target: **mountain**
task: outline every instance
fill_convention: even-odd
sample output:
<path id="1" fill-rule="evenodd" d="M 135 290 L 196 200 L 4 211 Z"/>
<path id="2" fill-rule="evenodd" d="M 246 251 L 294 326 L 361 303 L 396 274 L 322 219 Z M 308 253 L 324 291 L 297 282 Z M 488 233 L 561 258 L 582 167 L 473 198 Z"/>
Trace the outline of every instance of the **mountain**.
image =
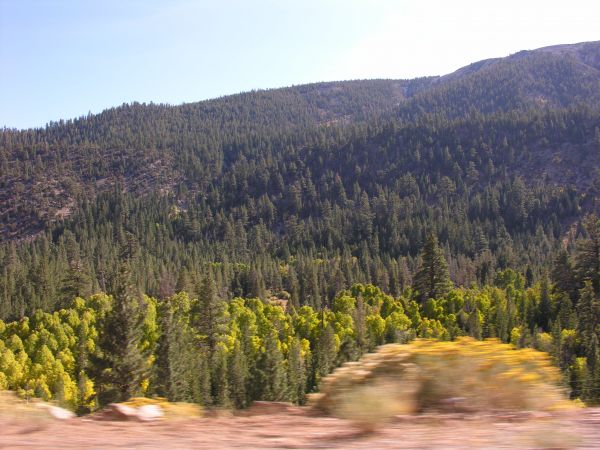
<path id="1" fill-rule="evenodd" d="M 184 105 L 126 104 L 95 115 L 51 123 L 41 129 L 0 131 L 0 238 L 0 269 L 11 276 L 0 282 L 5 317 L 39 306 L 49 309 L 60 303 L 68 270 L 84 271 L 88 289 L 110 291 L 123 242 L 134 240 L 145 262 L 134 270 L 140 289 L 154 295 L 179 281 L 207 264 L 225 264 L 218 285 L 224 295 L 266 295 L 283 289 L 315 306 L 328 302 L 338 289 L 351 282 L 372 282 L 395 294 L 408 286 L 418 261 L 417 255 L 427 233 L 433 230 L 443 244 L 453 280 L 459 284 L 486 283 L 502 268 L 513 267 L 528 273 L 530 281 L 545 272 L 555 252 L 582 232 L 579 221 L 585 213 L 597 211 L 600 158 L 600 41 L 543 48 L 475 63 L 446 76 L 406 80 L 370 80 L 321 83 L 240 94 Z"/>
<path id="2" fill-rule="evenodd" d="M 202 166 L 211 165 L 210 173 L 225 160 L 233 157 L 234 148 L 244 141 L 251 147 L 262 136 L 274 137 L 321 126 L 331 126 L 365 120 L 377 114 L 391 113 L 398 104 L 427 84 L 426 80 L 388 81 L 383 80 L 324 83 L 275 90 L 251 92 L 203 102 L 174 106 L 136 103 L 111 109 L 98 114 L 67 121 L 51 122 L 45 129 L 15 130 L 3 129 L 0 134 L 0 237 L 4 239 L 23 238 L 39 232 L 44 224 L 69 214 L 76 196 L 81 192 L 92 196 L 121 177 L 132 192 L 146 192 L 158 186 L 169 190 L 183 180 L 191 182 L 204 177 Z M 194 173 L 190 176 L 190 164 Z"/>
<path id="3" fill-rule="evenodd" d="M 459 337 L 488 338 L 549 353 L 561 376 L 545 361 L 548 377 L 588 404 L 600 404 L 600 220 L 594 213 L 600 212 L 600 42 L 542 48 L 475 63 L 446 76 L 406 80 L 343 81 L 252 92 L 178 106 L 136 103 L 33 130 L 1 130 L 0 134 L 0 388 L 57 402 L 83 413 L 142 394 L 215 407 L 245 407 L 255 400 L 303 402 L 333 368 L 387 343 L 406 343 L 416 338 L 451 340 Z M 505 374 L 536 384 L 541 378 L 531 371 L 543 361 L 529 349 Z"/>
<path id="4" fill-rule="evenodd" d="M 221 168 L 235 157 L 241 140 L 254 147 L 259 136 L 286 136 L 299 142 L 307 130 L 380 120 L 391 120 L 396 114 L 408 123 L 425 114 L 435 114 L 451 119 L 479 113 L 486 115 L 502 112 L 571 108 L 583 105 L 593 108 L 600 104 L 600 42 L 555 46 L 475 63 L 446 76 L 409 80 L 373 80 L 325 83 L 246 93 L 208 101 L 178 106 L 133 104 L 111 109 L 99 114 L 68 121 L 51 122 L 46 128 L 20 131 L 4 129 L 0 134 L 0 217 L 0 236 L 4 239 L 22 238 L 35 234 L 46 224 L 69 214 L 80 191 L 92 196 L 120 176 L 132 192 L 146 192 L 157 187 L 168 190 L 182 182 L 193 183 L 205 177 L 201 165 L 211 174 L 221 174 Z"/>
<path id="5" fill-rule="evenodd" d="M 523 51 L 505 58 L 498 58 L 481 61 L 462 68 L 451 74 L 438 78 L 430 88 L 418 93 L 401 110 L 409 117 L 417 113 L 436 113 L 454 117 L 458 117 L 477 112 L 482 114 L 544 108 L 566 108 L 582 104 L 596 106 L 600 100 L 600 41 L 578 44 L 547 47 L 531 51 Z"/>

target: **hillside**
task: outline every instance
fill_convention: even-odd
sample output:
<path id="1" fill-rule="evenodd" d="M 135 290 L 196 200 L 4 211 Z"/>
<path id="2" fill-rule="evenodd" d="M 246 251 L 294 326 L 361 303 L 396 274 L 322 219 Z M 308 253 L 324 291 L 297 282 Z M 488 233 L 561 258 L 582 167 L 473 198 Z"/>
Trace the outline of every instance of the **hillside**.
<path id="1" fill-rule="evenodd" d="M 170 190 L 180 183 L 193 184 L 219 174 L 223 165 L 234 158 L 240 146 L 256 147 L 265 141 L 272 145 L 281 145 L 281 139 L 292 139 L 302 145 L 307 130 L 365 120 L 375 115 L 391 112 L 401 102 L 427 84 L 427 80 L 403 81 L 374 81 L 325 83 L 241 94 L 204 102 L 175 106 L 148 104 L 122 105 L 99 114 L 67 121 L 52 122 L 46 128 L 22 131 L 4 130 L 0 132 L 0 236 L 3 240 L 27 237 L 39 231 L 45 224 L 69 214 L 75 197 L 83 191 L 90 197 L 104 190 L 116 180 L 122 178 L 128 190 L 138 193 L 159 189 Z"/>
<path id="2" fill-rule="evenodd" d="M 446 76 L 404 81 L 386 80 L 333 82 L 246 93 L 180 106 L 148 104 L 125 105 L 79 119 L 51 123 L 44 129 L 0 131 L 0 235 L 5 242 L 36 239 L 30 246 L 0 246 L 2 269 L 17 276 L 3 291 L 5 308 L 8 297 L 13 304 L 56 303 L 66 265 L 78 261 L 91 276 L 91 290 L 109 288 L 113 274 L 97 277 L 108 267 L 116 267 L 115 236 L 121 235 L 120 227 L 135 235 L 154 268 L 137 274 L 141 288 L 156 296 L 164 277 L 176 279 L 183 268 L 192 271 L 210 261 L 227 261 L 248 265 L 255 288 L 238 288 L 224 281 L 222 292 L 256 293 L 295 290 L 277 274 L 279 262 L 298 257 L 299 292 L 317 305 L 351 282 L 373 282 L 396 294 L 409 283 L 417 262 L 416 257 L 428 230 L 434 229 L 445 248 L 453 280 L 458 284 L 487 283 L 497 270 L 513 266 L 535 278 L 542 273 L 556 248 L 578 235 L 577 221 L 587 212 L 597 210 L 600 156 L 599 69 L 600 42 L 546 48 L 473 64 Z M 48 282 L 43 288 L 35 279 L 31 252 L 44 255 Z M 318 288 L 308 287 L 307 277 L 316 258 L 340 262 L 320 269 Z M 335 268 L 350 256 L 360 258 L 356 270 Z"/>
<path id="3" fill-rule="evenodd" d="M 600 71 L 598 67 L 600 43 L 586 43 L 522 52 L 505 58 L 478 62 L 445 76 L 403 81 L 387 80 L 333 82 L 241 94 L 208 101 L 177 106 L 132 104 L 111 109 L 99 114 L 68 121 L 53 122 L 43 129 L 19 131 L 6 129 L 0 133 L 0 237 L 5 240 L 33 236 L 47 224 L 70 214 L 76 197 L 82 193 L 89 197 L 105 190 L 119 178 L 130 192 L 141 193 L 159 189 L 172 192 L 176 186 L 204 186 L 228 175 L 228 170 L 242 155 L 251 161 L 272 151 L 274 158 L 281 158 L 287 147 L 308 148 L 315 146 L 315 135 L 328 134 L 332 146 L 344 146 L 338 137 L 360 122 L 367 127 L 386 122 L 399 129 L 425 115 L 433 114 L 450 119 L 472 117 L 474 113 L 486 114 L 583 107 L 595 108 L 600 102 Z M 538 173 L 557 172 L 552 166 L 553 158 L 540 158 L 533 163 Z M 555 159 L 577 164 L 566 151 L 559 151 Z M 547 151 L 570 143 L 551 141 L 544 145 Z M 402 120 L 396 123 L 394 111 L 398 111 Z"/>
<path id="4" fill-rule="evenodd" d="M 600 403 L 600 221 L 593 213 L 600 211 L 600 97 L 598 66 L 600 42 L 540 49 L 476 63 L 447 76 L 417 79 L 332 82 L 246 93 L 185 105 L 130 104 L 73 120 L 54 122 L 42 129 L 0 131 L 0 388 L 58 403 L 83 414 L 135 396 L 157 396 L 219 408 L 245 408 L 254 400 L 304 402 L 334 368 L 386 343 L 406 343 L 418 338 L 452 340 L 464 336 L 502 341 L 512 356 L 514 347 L 544 350 L 561 372 L 555 382 L 589 404 Z M 530 369 L 522 369 L 524 380 L 535 382 Z M 527 367 L 529 350 L 519 360 Z"/>

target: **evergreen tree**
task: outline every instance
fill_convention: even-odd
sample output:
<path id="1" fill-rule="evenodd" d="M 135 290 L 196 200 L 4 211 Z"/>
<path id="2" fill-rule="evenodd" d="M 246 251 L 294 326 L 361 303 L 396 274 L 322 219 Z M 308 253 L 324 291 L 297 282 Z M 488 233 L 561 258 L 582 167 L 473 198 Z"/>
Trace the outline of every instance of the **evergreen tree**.
<path id="1" fill-rule="evenodd" d="M 130 261 L 126 260 L 121 263 L 116 282 L 113 305 L 104 322 L 100 342 L 100 349 L 102 353 L 102 371 L 99 376 L 98 389 L 101 403 L 124 401 L 139 394 L 142 389 L 142 381 L 147 378 L 149 373 L 148 356 L 140 347 L 141 343 L 144 318 L 144 305 L 138 292 L 131 283 Z"/>
<path id="2" fill-rule="evenodd" d="M 362 295 L 359 295 L 356 301 L 356 307 L 352 312 L 352 316 L 354 324 L 356 344 L 357 350 L 360 355 L 366 350 L 368 345 L 367 336 L 366 318 L 367 314 L 366 306 Z"/>
<path id="3" fill-rule="evenodd" d="M 218 297 L 214 279 L 209 271 L 202 281 L 197 290 L 198 294 L 198 298 L 193 304 L 191 311 L 192 318 L 191 319 L 192 326 L 196 329 L 202 342 L 206 344 L 210 354 L 214 353 L 216 346 L 226 332 L 228 319 L 227 310 L 227 304 Z"/>
<path id="4" fill-rule="evenodd" d="M 287 376 L 283 362 L 283 356 L 280 349 L 280 344 L 275 330 L 271 330 L 265 338 L 264 345 L 264 350 L 259 363 L 259 367 L 262 377 L 262 399 L 272 401 L 282 401 L 287 399 Z"/>
<path id="5" fill-rule="evenodd" d="M 448 268 L 442 249 L 439 247 L 437 239 L 435 235 L 431 232 L 428 236 L 422 251 L 421 256 L 422 262 L 415 276 L 414 283 L 414 288 L 417 290 L 420 301 L 423 302 L 430 298 L 437 299 L 443 298 L 451 288 L 452 284 L 449 277 Z"/>
<path id="6" fill-rule="evenodd" d="M 195 339 L 189 324 L 190 302 L 188 294 L 182 291 L 161 304 L 159 309 L 161 332 L 156 351 L 157 360 L 155 364 L 156 368 L 155 385 L 159 394 L 167 397 L 172 401 L 202 402 L 201 398 L 196 395 L 195 386 L 198 375 L 196 371 L 198 363 L 199 353 L 196 347 Z"/>
<path id="7" fill-rule="evenodd" d="M 290 401 L 300 405 L 304 404 L 307 379 L 305 360 L 302 351 L 302 346 L 301 342 L 297 336 L 295 336 L 289 349 L 288 364 L 288 397 Z"/>
<path id="8" fill-rule="evenodd" d="M 544 276 L 540 283 L 540 298 L 538 308 L 538 313 L 536 321 L 543 331 L 550 331 L 550 324 L 553 318 L 553 309 L 551 300 L 550 295 L 550 289 L 548 277 Z"/>
<path id="9" fill-rule="evenodd" d="M 576 270 L 578 278 L 582 284 L 586 281 L 590 281 L 596 295 L 600 295 L 600 222 L 595 215 L 588 215 L 584 220 L 584 226 L 589 238 L 579 241 L 576 258 Z"/>
<path id="10" fill-rule="evenodd" d="M 600 320 L 600 303 L 595 294 L 591 281 L 587 280 L 584 285 L 584 288 L 581 290 L 579 302 L 577 306 L 578 317 L 577 332 L 585 349 L 586 355 L 596 355 L 592 348 L 592 343 L 597 342 Z"/>
<path id="11" fill-rule="evenodd" d="M 586 357 L 585 378 L 581 395 L 582 395 L 583 400 L 590 404 L 596 404 L 600 403 L 600 347 L 597 334 L 593 334 L 586 352 Z"/>
<path id="12" fill-rule="evenodd" d="M 92 292 L 92 283 L 89 275 L 85 269 L 82 262 L 78 260 L 71 260 L 68 265 L 68 269 L 62 282 L 61 292 L 61 300 L 59 304 L 63 307 L 68 307 L 74 298 L 79 297 L 88 297 Z"/>
<path id="13" fill-rule="evenodd" d="M 171 369 L 170 364 L 170 354 L 172 338 L 173 311 L 169 302 L 163 300 L 158 307 L 158 313 L 159 319 L 158 324 L 161 331 L 160 336 L 157 343 L 154 376 L 152 382 L 154 392 L 160 396 L 173 400 L 175 396 L 172 396 L 170 387 L 171 377 L 170 373 Z"/>
<path id="14" fill-rule="evenodd" d="M 562 248 L 554 260 L 551 276 L 554 285 L 554 289 L 568 294 L 572 302 L 577 298 L 577 284 L 573 267 L 568 252 Z"/>
<path id="15" fill-rule="evenodd" d="M 231 401 L 236 408 L 245 408 L 248 404 L 248 394 L 246 389 L 249 379 L 249 369 L 247 359 L 241 347 L 240 341 L 236 340 L 229 362 L 229 384 Z"/>
<path id="16" fill-rule="evenodd" d="M 213 353 L 210 361 L 211 373 L 211 394 L 214 405 L 221 407 L 226 408 L 231 406 L 230 399 L 230 391 L 228 375 L 229 374 L 228 359 L 228 353 L 226 348 L 223 344 L 219 344 Z"/>
<path id="17" fill-rule="evenodd" d="M 332 371 L 335 366 L 336 355 L 337 353 L 334 330 L 329 323 L 325 328 L 322 328 L 316 345 L 316 349 L 314 355 L 315 362 L 314 365 L 315 383 L 318 383 L 321 379 Z"/>
<path id="18" fill-rule="evenodd" d="M 211 366 L 208 352 L 206 348 L 200 347 L 199 349 L 195 349 L 196 358 L 194 358 L 195 367 L 194 367 L 192 383 L 193 396 L 194 402 L 204 405 L 213 405 L 213 396 L 211 382 Z"/>

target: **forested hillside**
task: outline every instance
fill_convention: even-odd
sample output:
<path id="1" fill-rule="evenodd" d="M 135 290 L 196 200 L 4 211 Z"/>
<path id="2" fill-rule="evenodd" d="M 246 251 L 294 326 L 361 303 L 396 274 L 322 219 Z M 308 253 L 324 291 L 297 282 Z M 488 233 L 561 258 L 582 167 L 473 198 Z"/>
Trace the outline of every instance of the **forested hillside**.
<path id="1" fill-rule="evenodd" d="M 400 109 L 406 118 L 419 113 L 432 113 L 452 117 L 471 116 L 475 113 L 485 114 L 518 110 L 562 108 L 583 104 L 597 106 L 600 99 L 598 88 L 600 84 L 600 44 L 596 42 L 548 47 L 533 51 L 523 51 L 507 57 L 481 61 L 467 66 L 432 83 L 432 88 L 424 90 L 416 95 Z"/>
<path id="2" fill-rule="evenodd" d="M 0 139 L 0 320 L 0 352 L 6 352 L 0 370 L 0 386 L 60 396 L 72 406 L 84 409 L 140 391 L 213 404 L 242 406 L 257 398 L 302 400 L 324 373 L 378 344 L 422 337 L 449 339 L 466 334 L 479 338 L 490 337 L 551 351 L 576 394 L 593 401 L 600 365 L 596 363 L 600 321 L 600 226 L 595 216 L 600 185 L 600 42 L 547 48 L 476 63 L 447 76 L 418 79 L 334 82 L 247 93 L 181 106 L 133 104 L 31 130 L 1 130 Z M 134 374 L 134 381 L 123 380 L 124 373 Z"/>

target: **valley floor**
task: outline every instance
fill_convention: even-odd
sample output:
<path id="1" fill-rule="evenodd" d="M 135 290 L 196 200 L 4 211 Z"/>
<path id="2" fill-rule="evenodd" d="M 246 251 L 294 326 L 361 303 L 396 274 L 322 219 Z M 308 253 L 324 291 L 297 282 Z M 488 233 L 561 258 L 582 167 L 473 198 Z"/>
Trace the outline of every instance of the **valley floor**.
<path id="1" fill-rule="evenodd" d="M 202 418 L 146 423 L 100 421 L 89 418 L 79 418 L 64 422 L 0 419 L 0 449 L 23 448 L 102 449 L 107 447 L 145 449 L 155 448 L 170 449 L 204 448 L 209 449 L 241 448 L 344 449 L 364 448 L 369 449 L 415 449 L 518 448 L 591 449 L 600 447 L 600 409 L 583 409 L 562 414 L 521 416 L 501 415 L 485 416 L 437 415 L 397 418 L 374 433 L 362 433 L 350 422 L 333 418 L 311 416 L 308 410 L 301 408 L 289 408 L 285 411 L 268 411 L 263 414 L 253 413 L 243 416 Z"/>

